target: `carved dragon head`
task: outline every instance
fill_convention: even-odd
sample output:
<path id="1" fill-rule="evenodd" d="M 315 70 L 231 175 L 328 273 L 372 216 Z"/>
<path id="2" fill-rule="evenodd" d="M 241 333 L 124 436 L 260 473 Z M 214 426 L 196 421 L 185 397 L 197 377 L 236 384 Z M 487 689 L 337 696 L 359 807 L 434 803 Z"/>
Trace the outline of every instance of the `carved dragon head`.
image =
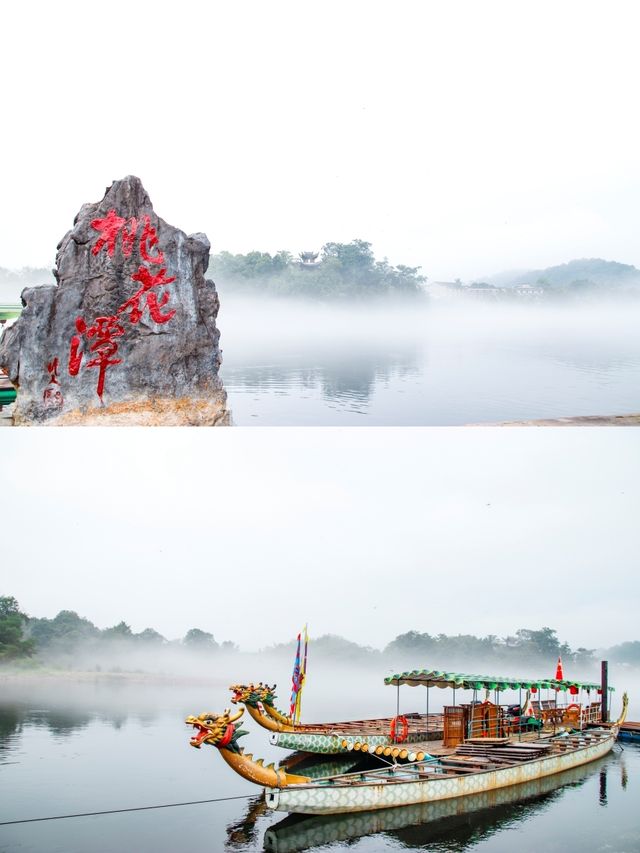
<path id="1" fill-rule="evenodd" d="M 243 685 L 241 684 L 231 685 L 229 689 L 234 693 L 230 701 L 234 704 L 240 702 L 250 706 L 256 708 L 260 702 L 266 705 L 273 706 L 276 697 L 275 693 L 276 685 L 270 686 L 261 682 L 256 685 L 255 684 Z"/>
<path id="2" fill-rule="evenodd" d="M 226 709 L 220 716 L 213 713 L 203 713 L 197 717 L 191 716 L 186 718 L 185 723 L 198 731 L 190 740 L 190 746 L 198 748 L 204 743 L 238 752 L 239 748 L 237 744 L 237 739 L 247 733 L 239 727 L 235 727 L 235 722 L 245 713 L 243 708 L 238 713 L 231 717 L 231 709 Z"/>
<path id="3" fill-rule="evenodd" d="M 614 725 L 619 726 L 623 725 L 626 719 L 628 711 L 629 701 L 627 692 L 625 691 L 622 698 L 622 710 L 621 714 L 619 718 Z"/>

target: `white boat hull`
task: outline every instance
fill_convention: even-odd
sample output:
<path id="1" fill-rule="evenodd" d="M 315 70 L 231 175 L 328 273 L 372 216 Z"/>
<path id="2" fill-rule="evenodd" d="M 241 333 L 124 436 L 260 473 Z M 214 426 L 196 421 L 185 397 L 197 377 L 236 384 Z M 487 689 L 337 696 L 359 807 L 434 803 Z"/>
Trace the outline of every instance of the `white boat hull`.
<path id="1" fill-rule="evenodd" d="M 405 781 L 388 780 L 358 784 L 341 783 L 292 785 L 284 788 L 266 788 L 266 807 L 279 811 L 308 814 L 336 814 L 350 812 L 369 811 L 441 800 L 484 792 L 504 787 L 522 784 L 583 765 L 602 757 L 610 751 L 616 739 L 613 732 L 594 743 L 571 751 L 523 762 L 506 768 L 489 770 L 452 777 L 440 777 L 435 775 L 430 778 Z"/>

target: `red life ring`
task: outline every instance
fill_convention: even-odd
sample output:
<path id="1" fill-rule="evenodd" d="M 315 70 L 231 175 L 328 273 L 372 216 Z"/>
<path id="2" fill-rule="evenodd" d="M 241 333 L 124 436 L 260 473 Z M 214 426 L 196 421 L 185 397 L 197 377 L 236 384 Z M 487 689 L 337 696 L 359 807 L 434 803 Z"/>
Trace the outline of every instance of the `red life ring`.
<path id="1" fill-rule="evenodd" d="M 573 704 L 568 705 L 566 709 L 567 711 L 572 710 L 580 710 L 580 707 L 582 707 L 578 704 L 573 703 Z"/>
<path id="2" fill-rule="evenodd" d="M 401 715 L 391 719 L 390 732 L 390 737 L 393 743 L 402 743 L 406 741 L 408 736 L 408 728 L 409 730 L 408 722 L 405 716 Z M 400 733 L 396 736 L 396 731 L 398 722 L 400 725 L 401 729 Z"/>

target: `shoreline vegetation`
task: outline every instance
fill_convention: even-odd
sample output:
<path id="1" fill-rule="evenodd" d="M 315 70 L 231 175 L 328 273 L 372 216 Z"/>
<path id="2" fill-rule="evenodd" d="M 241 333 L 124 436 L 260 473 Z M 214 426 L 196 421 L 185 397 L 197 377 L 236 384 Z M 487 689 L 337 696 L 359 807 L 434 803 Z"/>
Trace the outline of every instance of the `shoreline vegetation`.
<path id="1" fill-rule="evenodd" d="M 357 239 L 349 243 L 327 242 L 319 252 L 301 252 L 296 259 L 289 251 L 279 251 L 273 256 L 268 253 L 254 251 L 247 254 L 234 254 L 224 251 L 213 256 L 209 270 L 217 285 L 229 292 L 320 299 L 355 300 L 388 297 L 424 298 L 426 277 L 420 274 L 420 268 L 403 265 L 392 266 L 387 259 L 376 260 L 370 243 Z"/>
<path id="2" fill-rule="evenodd" d="M 124 621 L 103 630 L 73 611 L 63 610 L 51 619 L 31 617 L 24 613 L 13 596 L 0 597 L 0 675 L 4 678 L 54 677 L 72 672 L 81 677 L 154 679 L 159 675 L 173 679 L 172 671 L 180 671 L 183 663 L 246 660 L 256 658 L 291 659 L 295 649 L 294 641 L 274 644 L 252 652 L 243 651 L 232 641 L 217 642 L 212 633 L 193 627 L 179 640 L 168 640 L 151 627 L 136 634 Z M 437 635 L 411 630 L 397 636 L 382 649 L 364 646 L 340 636 L 326 634 L 313 639 L 314 658 L 356 665 L 374 664 L 384 668 L 402 662 L 404 669 L 424 666 L 426 662 L 464 668 L 468 660 L 480 660 L 487 669 L 542 666 L 561 655 L 564 662 L 583 669 L 594 667 L 603 655 L 613 663 L 640 667 L 640 641 L 625 642 L 606 649 L 573 648 L 560 640 L 555 629 L 544 627 L 536 630 L 520 628 L 513 635 L 501 638 L 494 635 L 479 637 L 471 634 Z"/>
<path id="3" fill-rule="evenodd" d="M 640 297 L 640 270 L 632 265 L 597 258 L 575 259 L 563 264 L 528 271 L 516 270 L 468 280 L 437 281 L 424 275 L 419 266 L 393 265 L 385 258 L 377 261 L 371 243 L 356 238 L 349 243 L 327 242 L 317 251 L 294 254 L 285 249 L 272 254 L 259 251 L 236 254 L 226 251 L 212 255 L 207 274 L 226 295 L 281 297 L 330 302 L 367 302 L 392 298 L 426 301 L 430 298 L 473 298 L 483 302 L 504 301 L 546 301 L 558 299 L 592 299 L 600 297 Z M 0 305 L 19 302 L 21 291 L 26 287 L 55 283 L 52 271 L 46 268 L 26 267 L 16 270 L 0 267 Z"/>

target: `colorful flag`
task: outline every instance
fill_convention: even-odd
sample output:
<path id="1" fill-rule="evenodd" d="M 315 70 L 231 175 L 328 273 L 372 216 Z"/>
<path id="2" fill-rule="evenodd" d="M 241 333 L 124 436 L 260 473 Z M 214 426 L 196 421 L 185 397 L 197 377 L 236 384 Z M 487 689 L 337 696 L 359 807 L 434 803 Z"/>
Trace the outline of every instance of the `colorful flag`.
<path id="1" fill-rule="evenodd" d="M 555 677 L 556 680 L 560 681 L 564 680 L 562 663 L 561 658 L 559 656 L 558 660 Z"/>
<path id="2" fill-rule="evenodd" d="M 307 626 L 305 624 L 304 633 L 304 653 L 301 655 L 301 632 L 297 638 L 297 646 L 292 677 L 292 688 L 290 704 L 290 715 L 294 723 L 299 722 L 301 707 L 301 695 L 306 674 L 308 642 Z"/>
<path id="3" fill-rule="evenodd" d="M 301 713 L 301 703 L 302 691 L 306 679 L 307 667 L 308 639 L 307 626 L 305 624 L 304 633 L 304 655 L 302 661 L 300 680 L 300 687 L 297 695 L 296 710 L 295 722 L 299 722 Z"/>

